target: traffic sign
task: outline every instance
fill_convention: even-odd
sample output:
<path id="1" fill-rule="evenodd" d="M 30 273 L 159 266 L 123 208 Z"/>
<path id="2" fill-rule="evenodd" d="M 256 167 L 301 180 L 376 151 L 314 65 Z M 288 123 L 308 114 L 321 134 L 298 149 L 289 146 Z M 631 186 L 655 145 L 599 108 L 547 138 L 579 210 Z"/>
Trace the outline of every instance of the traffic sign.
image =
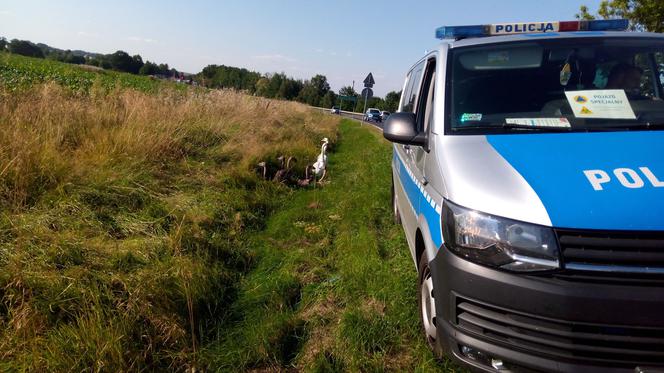
<path id="1" fill-rule="evenodd" d="M 363 82 L 365 87 L 370 88 L 372 88 L 375 83 L 372 73 L 369 73 Z"/>
<path id="2" fill-rule="evenodd" d="M 362 92 L 362 97 L 366 98 L 365 99 L 365 100 L 369 99 L 373 97 L 373 93 L 372 89 L 367 87 L 368 88 L 364 88 Z"/>

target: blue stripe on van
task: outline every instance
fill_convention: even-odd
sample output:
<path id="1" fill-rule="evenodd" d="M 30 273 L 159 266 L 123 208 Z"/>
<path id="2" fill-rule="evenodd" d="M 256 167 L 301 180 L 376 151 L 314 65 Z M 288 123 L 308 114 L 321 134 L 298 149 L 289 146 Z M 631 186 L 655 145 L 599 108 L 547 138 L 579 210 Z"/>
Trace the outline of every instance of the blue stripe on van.
<path id="1" fill-rule="evenodd" d="M 399 168 L 398 173 L 401 184 L 407 196 L 409 204 L 417 216 L 422 215 L 427 222 L 431 239 L 438 249 L 442 244 L 441 217 L 441 207 L 440 202 L 433 200 L 423 187 L 416 179 L 413 174 L 407 167 L 396 151 L 394 151 L 395 162 Z"/>
<path id="2" fill-rule="evenodd" d="M 664 131 L 621 131 L 615 132 L 566 133 L 562 134 L 532 134 L 486 135 L 488 142 L 529 184 L 539 197 L 548 213 L 553 226 L 561 228 L 612 230 L 664 230 Z M 596 190 L 592 183 L 592 176 L 587 176 L 585 172 L 603 174 L 604 180 Z M 630 175 L 624 176 L 627 171 Z"/>

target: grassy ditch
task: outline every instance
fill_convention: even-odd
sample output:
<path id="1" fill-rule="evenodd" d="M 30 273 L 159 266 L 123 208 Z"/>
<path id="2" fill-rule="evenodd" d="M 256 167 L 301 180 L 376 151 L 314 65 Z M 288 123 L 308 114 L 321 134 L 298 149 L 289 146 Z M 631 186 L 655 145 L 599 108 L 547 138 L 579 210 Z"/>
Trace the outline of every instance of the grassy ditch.
<path id="1" fill-rule="evenodd" d="M 256 254 L 257 265 L 242 281 L 238 294 L 223 322 L 217 330 L 217 340 L 202 352 L 208 367 L 219 371 L 236 370 L 276 371 L 290 369 L 312 371 L 457 371 L 451 363 L 434 361 L 421 333 L 416 304 L 416 274 L 401 227 L 392 223 L 390 205 L 390 170 L 391 148 L 374 129 L 349 120 L 342 120 L 339 141 L 329 159 L 329 183 L 322 188 L 299 191 L 269 218 L 263 231 L 251 237 L 250 246 Z"/>
<path id="2" fill-rule="evenodd" d="M 287 186 L 258 178 L 254 168 L 259 160 L 274 164 L 279 154 L 298 156 L 295 173 L 303 173 L 305 161 L 315 159 L 319 139 L 325 135 L 335 142 L 338 120 L 294 103 L 271 101 L 230 92 L 174 89 L 165 86 L 151 93 L 128 89 L 78 91 L 52 82 L 24 87 L 20 90 L 0 89 L 0 371 L 182 371 L 201 366 L 201 348 L 219 337 L 220 323 L 229 318 L 241 278 L 257 265 L 257 250 L 248 244 L 253 233 L 264 229 L 265 218 L 296 193 Z"/>

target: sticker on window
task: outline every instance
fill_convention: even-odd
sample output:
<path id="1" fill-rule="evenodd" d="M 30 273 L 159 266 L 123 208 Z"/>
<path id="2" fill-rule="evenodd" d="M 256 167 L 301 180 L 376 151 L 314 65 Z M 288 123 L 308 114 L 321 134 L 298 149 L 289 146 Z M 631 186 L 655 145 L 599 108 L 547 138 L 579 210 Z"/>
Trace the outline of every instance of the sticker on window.
<path id="1" fill-rule="evenodd" d="M 493 52 L 489 52 L 487 56 L 488 63 L 491 64 L 501 64 L 509 62 L 510 58 L 509 53 L 508 51 L 497 51 Z"/>
<path id="2" fill-rule="evenodd" d="M 610 90 L 593 90 L 571 91 L 565 92 L 567 100 L 571 107 L 576 118 L 620 119 L 637 119 L 628 100 L 624 90 L 616 89 Z"/>
<path id="3" fill-rule="evenodd" d="M 506 118 L 504 123 L 524 126 L 545 127 L 571 128 L 571 126 L 569 122 L 566 118 Z"/>
<path id="4" fill-rule="evenodd" d="M 463 113 L 461 117 L 461 122 L 472 121 L 481 121 L 482 119 L 482 114 L 480 113 Z"/>

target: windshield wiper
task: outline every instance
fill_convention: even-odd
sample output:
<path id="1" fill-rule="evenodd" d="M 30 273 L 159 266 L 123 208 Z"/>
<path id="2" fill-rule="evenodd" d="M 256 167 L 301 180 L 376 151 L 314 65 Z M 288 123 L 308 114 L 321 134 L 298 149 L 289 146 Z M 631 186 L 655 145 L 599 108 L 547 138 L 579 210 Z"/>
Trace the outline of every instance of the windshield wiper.
<path id="1" fill-rule="evenodd" d="M 660 123 L 642 122 L 640 123 L 632 124 L 624 126 L 627 129 L 637 128 L 638 129 L 657 129 L 664 128 L 664 122 Z M 619 126 L 622 128 L 623 126 Z"/>
<path id="2" fill-rule="evenodd" d="M 612 131 L 621 130 L 627 131 L 632 130 L 642 130 L 644 129 L 649 130 L 660 129 L 664 129 L 664 122 L 660 123 L 642 122 L 637 123 L 624 123 L 612 125 L 605 125 L 596 127 L 591 125 L 587 127 L 590 130 L 608 130 Z"/>

